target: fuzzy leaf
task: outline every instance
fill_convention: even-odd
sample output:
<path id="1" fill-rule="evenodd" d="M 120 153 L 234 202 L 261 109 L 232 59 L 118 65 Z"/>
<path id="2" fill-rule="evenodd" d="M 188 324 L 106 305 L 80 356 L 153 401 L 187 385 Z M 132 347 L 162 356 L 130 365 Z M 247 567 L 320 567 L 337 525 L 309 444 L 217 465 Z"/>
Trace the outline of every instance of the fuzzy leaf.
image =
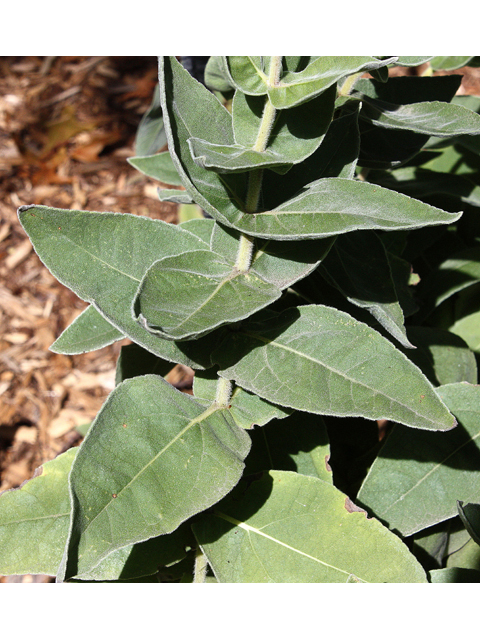
<path id="1" fill-rule="evenodd" d="M 155 153 L 161 149 L 166 143 L 166 138 L 159 96 L 159 87 L 157 83 L 154 92 L 151 105 L 147 112 L 143 116 L 137 131 L 135 139 L 135 151 L 137 156 L 147 156 Z"/>
<path id="2" fill-rule="evenodd" d="M 423 429 L 446 430 L 453 428 L 456 422 L 423 374 L 385 338 L 369 327 L 338 310 L 320 305 L 308 305 L 298 308 L 291 308 L 279 315 L 271 311 L 260 313 L 236 331 L 229 334 L 214 353 L 213 358 L 220 366 L 219 376 L 234 380 L 240 386 L 274 403 L 312 413 L 341 416 L 361 416 L 372 419 L 392 419 L 407 425 Z"/>
<path id="3" fill-rule="evenodd" d="M 125 214 L 72 211 L 38 206 L 20 207 L 19 218 L 40 258 L 61 283 L 69 287 L 81 298 L 94 304 L 95 308 L 116 328 L 124 335 L 160 357 L 175 362 L 202 368 L 210 365 L 208 352 L 199 344 L 177 346 L 174 342 L 164 340 L 147 332 L 132 317 L 130 307 L 145 271 L 161 256 L 168 256 L 209 247 L 196 236 L 178 226 L 140 216 Z"/>
<path id="4" fill-rule="evenodd" d="M 480 545 L 480 504 L 465 504 L 461 501 L 458 501 L 457 507 L 461 519 L 465 527 L 475 542 Z"/>
<path id="5" fill-rule="evenodd" d="M 159 181 L 166 184 L 178 186 L 183 184 L 174 165 L 169 152 L 165 151 L 154 155 L 128 158 L 127 160 L 131 165 L 142 173 Z"/>
<path id="6" fill-rule="evenodd" d="M 408 340 L 404 324 L 404 315 L 398 300 L 390 268 L 390 264 L 382 242 L 373 231 L 357 231 L 339 237 L 321 267 L 321 273 L 327 274 L 327 280 L 331 282 L 355 305 L 368 310 L 384 328 L 404 346 L 408 348 L 415 348 Z M 368 255 L 368 262 L 364 260 Z"/>
<path id="7" fill-rule="evenodd" d="M 453 517 L 457 512 L 457 500 L 480 502 L 480 438 L 479 415 L 480 387 L 463 382 L 445 385 L 437 389 L 439 395 L 459 421 L 460 425 L 449 433 L 431 433 L 407 430 L 397 425 L 388 438 L 358 494 L 358 501 L 394 529 L 406 536 Z"/>
<path id="8" fill-rule="evenodd" d="M 127 380 L 116 387 L 102 407 L 85 439 L 74 463 L 70 477 L 71 496 L 74 507 L 72 524 L 59 578 L 66 579 L 78 574 L 89 573 L 109 554 L 128 545 L 172 532 L 191 516 L 213 505 L 235 486 L 243 471 L 243 460 L 250 449 L 250 441 L 246 433 L 233 422 L 228 411 L 213 404 L 208 410 L 189 396 L 178 391 L 158 376 L 147 375 Z"/>
<path id="9" fill-rule="evenodd" d="M 84 353 L 102 348 L 122 339 L 124 337 L 123 333 L 106 320 L 94 306 L 90 305 L 68 326 L 50 347 L 50 351 L 70 355 Z"/>
<path id="10" fill-rule="evenodd" d="M 434 57 L 430 56 L 399 56 L 397 60 L 394 64 L 399 66 L 412 67 L 418 66 L 429 61 Z"/>
<path id="11" fill-rule="evenodd" d="M 206 64 L 204 76 L 206 86 L 213 91 L 217 91 L 224 93 L 233 92 L 234 88 L 229 79 L 228 71 L 225 67 L 223 56 L 211 56 Z"/>
<path id="12" fill-rule="evenodd" d="M 10 575 L 15 574 L 38 574 L 55 575 L 59 566 L 68 530 L 70 514 L 70 500 L 68 492 L 67 477 L 78 448 L 72 448 L 54 460 L 45 463 L 35 472 L 34 477 L 17 489 L 3 492 L 0 496 L 0 574 Z"/>
<path id="13" fill-rule="evenodd" d="M 185 190 L 171 189 L 160 189 L 160 187 L 157 191 L 160 202 L 161 201 L 171 202 L 177 204 L 192 204 L 193 201 L 189 195 Z"/>
<path id="14" fill-rule="evenodd" d="M 226 62 L 231 78 L 235 86 L 248 95 L 263 95 L 267 93 L 272 104 L 278 109 L 291 108 L 309 100 L 320 94 L 346 76 L 357 72 L 380 68 L 396 60 L 396 57 L 383 60 L 370 56 L 361 56 L 311 57 L 305 68 L 300 71 L 287 71 L 280 79 L 278 85 L 269 85 L 268 78 L 270 66 L 270 57 L 228 56 Z"/>
<path id="15" fill-rule="evenodd" d="M 242 172 L 262 168 L 269 168 L 283 174 L 287 172 L 291 165 L 286 163 L 285 157 L 269 149 L 260 152 L 240 145 L 220 145 L 196 138 L 189 138 L 188 143 L 193 159 L 201 168 L 212 169 L 219 173 L 236 172 Z"/>
<path id="16" fill-rule="evenodd" d="M 359 102 L 350 104 L 339 112 L 331 123 L 329 128 L 319 148 L 299 165 L 294 165 L 288 173 L 288 180 L 273 172 L 266 172 L 263 177 L 262 208 L 273 209 L 294 196 L 312 182 L 324 177 L 338 177 L 352 179 L 355 175 L 355 169 L 358 158 L 360 145 L 360 136 L 358 128 L 358 114 Z"/>
<path id="17" fill-rule="evenodd" d="M 467 65 L 473 57 L 469 56 L 436 56 L 431 59 L 430 64 L 433 70 L 437 70 L 441 69 L 446 70 L 455 70 Z"/>
<path id="18" fill-rule="evenodd" d="M 450 568 L 437 569 L 429 572 L 431 583 L 480 583 L 480 570 L 458 567 L 448 567 Z"/>
<path id="19" fill-rule="evenodd" d="M 325 239 L 284 242 L 255 238 L 251 267 L 259 277 L 283 290 L 312 272 L 325 258 L 333 245 L 335 237 Z M 229 260 L 234 261 L 238 252 L 240 237 L 240 232 L 215 222 L 211 237 L 211 250 L 223 256 Z"/>
<path id="20" fill-rule="evenodd" d="M 328 178 L 316 181 L 298 195 L 271 210 L 256 214 L 245 214 L 246 174 L 220 174 L 200 168 L 192 159 L 186 140 L 191 137 L 206 137 L 214 144 L 232 144 L 231 115 L 207 89 L 198 83 L 173 59 L 164 58 L 160 62 L 160 77 L 163 113 L 172 158 L 188 192 L 199 205 L 218 221 L 252 236 L 284 240 L 327 237 L 356 229 L 409 229 L 455 221 L 461 215 L 448 213 L 397 193 L 363 182 L 339 178 Z M 202 112 L 212 113 L 208 121 L 200 120 L 197 115 Z"/>
<path id="21" fill-rule="evenodd" d="M 472 384 L 477 384 L 478 375 L 475 354 L 468 348 L 466 343 L 458 336 L 450 332 L 435 327 L 419 326 L 407 326 L 407 334 L 409 339 L 417 349 L 405 352 L 408 358 L 418 366 L 434 386 L 466 381 Z"/>
<path id="22" fill-rule="evenodd" d="M 426 576 L 421 566 L 403 543 L 375 519 L 367 519 L 366 513 L 356 508 L 348 497 L 328 482 L 286 471 L 270 471 L 246 486 L 239 486 L 238 491 L 217 506 L 212 514 L 204 516 L 192 525 L 193 531 L 213 570 L 219 583 L 278 583 L 415 582 L 426 582 Z"/>
<path id="23" fill-rule="evenodd" d="M 480 246 L 473 246 L 451 254 L 449 258 L 443 262 L 425 278 L 421 286 L 422 290 L 426 292 L 419 318 L 423 319 L 436 307 L 453 295 L 464 289 L 480 282 Z"/>
<path id="24" fill-rule="evenodd" d="M 278 239 L 321 238 L 361 229 L 378 229 L 389 230 L 412 229 L 427 226 L 453 223 L 462 214 L 447 212 L 401 194 L 364 182 L 339 178 L 325 178 L 312 183 L 295 197 L 272 210 L 254 214 L 237 215 L 226 223 L 252 236 Z"/>
<path id="25" fill-rule="evenodd" d="M 193 159 L 187 141 L 191 138 L 207 139 L 210 143 L 229 146 L 234 143 L 231 114 L 223 107 L 215 96 L 191 76 L 174 57 L 159 57 L 159 75 L 161 101 L 170 153 L 175 166 L 187 191 L 194 201 L 213 217 L 221 221 L 226 221 L 225 215 L 231 216 L 237 214 L 243 209 L 247 186 L 247 176 L 241 173 L 225 174 L 221 175 L 201 167 Z M 209 118 L 201 117 L 204 113 L 209 113 Z"/>
<path id="26" fill-rule="evenodd" d="M 373 123 L 377 126 L 389 129 L 403 129 L 420 134 L 444 138 L 453 137 L 460 135 L 478 135 L 480 131 L 480 115 L 462 106 L 440 102 L 421 102 L 405 105 L 394 105 L 364 98 L 365 103 L 361 113 L 361 117 Z"/>
<path id="27" fill-rule="evenodd" d="M 165 338 L 178 340 L 201 336 L 222 325 L 243 319 L 279 298 L 282 290 L 264 280 L 252 268 L 247 272 L 241 272 L 237 270 L 234 263 L 228 261 L 220 255 L 210 251 L 201 250 L 186 253 L 178 256 L 165 258 L 154 263 L 145 275 L 140 285 L 134 305 L 134 314 L 148 331 L 159 333 Z"/>

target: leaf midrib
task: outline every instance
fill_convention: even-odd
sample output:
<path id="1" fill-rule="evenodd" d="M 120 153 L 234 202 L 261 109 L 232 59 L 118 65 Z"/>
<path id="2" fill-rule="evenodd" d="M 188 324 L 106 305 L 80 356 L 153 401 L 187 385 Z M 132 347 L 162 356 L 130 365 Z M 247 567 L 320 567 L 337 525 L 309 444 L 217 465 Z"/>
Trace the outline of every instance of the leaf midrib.
<path id="1" fill-rule="evenodd" d="M 429 422 L 433 425 L 438 425 L 438 422 L 420 413 L 416 412 L 410 407 L 402 403 L 396 399 L 389 396 L 385 393 L 371 387 L 363 382 L 353 378 L 329 365 L 327 365 L 307 354 L 299 351 L 281 343 L 266 338 L 254 332 L 243 330 L 243 334 L 258 340 L 263 343 L 269 345 L 288 351 L 300 357 L 308 360 L 326 369 L 352 383 L 353 384 L 364 387 L 370 391 L 381 395 L 395 404 L 407 410 L 412 414 L 421 418 Z"/>
<path id="2" fill-rule="evenodd" d="M 122 493 L 128 488 L 162 455 L 182 437 L 188 431 L 197 424 L 205 420 L 211 415 L 218 411 L 220 411 L 224 408 L 214 402 L 200 414 L 189 421 L 187 425 L 178 433 L 154 456 L 134 475 L 126 485 L 115 494 L 117 498 L 113 498 L 107 502 L 103 508 L 95 515 L 93 519 L 89 521 L 82 533 L 85 533 L 100 515 L 112 504 L 113 500 L 118 500 Z"/>
<path id="3" fill-rule="evenodd" d="M 453 451 L 448 455 L 441 461 L 432 467 L 433 468 L 421 478 L 407 491 L 399 497 L 392 503 L 389 506 L 383 513 L 387 513 L 391 509 L 393 508 L 395 504 L 402 500 L 419 486 L 431 475 L 436 472 L 439 468 L 443 468 L 447 460 L 456 454 L 463 448 L 480 437 L 480 431 L 473 436 L 472 436 Z"/>
<path id="4" fill-rule="evenodd" d="M 140 279 L 122 271 L 118 268 L 102 259 L 98 256 L 92 253 L 82 245 L 77 243 L 68 236 L 64 234 L 63 236 L 66 241 L 71 244 L 78 249 L 82 251 L 110 269 L 138 283 L 140 282 Z"/>
<path id="5" fill-rule="evenodd" d="M 323 561 L 284 542 L 265 533 L 259 529 L 251 526 L 244 522 L 238 520 L 222 512 L 215 510 L 214 515 L 245 530 L 248 534 L 253 533 L 263 537 L 270 541 L 311 560 L 326 567 L 349 576 L 353 573 L 351 571 L 347 571 Z"/>

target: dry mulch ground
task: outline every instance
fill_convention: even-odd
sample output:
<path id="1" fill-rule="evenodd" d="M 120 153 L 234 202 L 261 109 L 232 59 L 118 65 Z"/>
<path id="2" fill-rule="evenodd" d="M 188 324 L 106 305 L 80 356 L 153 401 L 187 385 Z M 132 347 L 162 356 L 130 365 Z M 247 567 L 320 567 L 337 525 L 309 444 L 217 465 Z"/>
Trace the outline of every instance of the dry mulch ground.
<path id="1" fill-rule="evenodd" d="M 87 305 L 56 280 L 40 262 L 18 221 L 16 211 L 19 206 L 34 203 L 69 209 L 127 212 L 176 222 L 176 206 L 158 202 L 156 191 L 158 184 L 138 172 L 125 161 L 133 154 L 136 129 L 144 112 L 148 109 L 157 79 L 157 62 L 155 57 L 4 57 L 0 59 L 0 491 L 15 487 L 31 477 L 35 468 L 82 440 L 75 428 L 92 421 L 114 384 L 115 364 L 120 348 L 127 340 L 88 354 L 73 356 L 54 354 L 47 348 Z M 466 74 L 459 92 L 480 94 L 480 68 L 455 71 Z M 178 367 L 169 379 L 173 384 L 189 378 L 191 372 Z M 25 576 L 0 579 L 4 581 L 49 581 L 46 577 Z"/>

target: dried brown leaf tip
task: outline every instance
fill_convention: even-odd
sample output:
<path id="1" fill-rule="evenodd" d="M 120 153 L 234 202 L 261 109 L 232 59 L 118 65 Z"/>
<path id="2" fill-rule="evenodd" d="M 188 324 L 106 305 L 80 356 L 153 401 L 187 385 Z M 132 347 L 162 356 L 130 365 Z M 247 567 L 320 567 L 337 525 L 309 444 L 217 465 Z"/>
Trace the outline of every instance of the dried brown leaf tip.
<path id="1" fill-rule="evenodd" d="M 368 520 L 368 515 L 366 511 L 360 507 L 355 504 L 348 496 L 346 496 L 345 501 L 345 507 L 346 509 L 349 513 L 358 512 L 364 513 Z"/>

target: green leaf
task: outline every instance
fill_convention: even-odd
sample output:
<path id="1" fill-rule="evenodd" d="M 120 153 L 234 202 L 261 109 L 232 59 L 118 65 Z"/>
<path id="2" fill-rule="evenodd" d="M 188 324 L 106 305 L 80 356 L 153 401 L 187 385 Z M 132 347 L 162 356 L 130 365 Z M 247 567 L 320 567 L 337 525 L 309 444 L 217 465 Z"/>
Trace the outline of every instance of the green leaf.
<path id="1" fill-rule="evenodd" d="M 350 302 L 369 311 L 385 329 L 407 348 L 415 348 L 408 340 L 404 324 L 404 315 L 398 300 L 390 268 L 390 263 L 383 245 L 381 241 L 373 231 L 357 231 L 339 237 L 321 267 L 321 273 L 326 275 L 328 281 L 334 284 L 347 298 Z M 365 256 L 369 258 L 366 263 Z"/>
<path id="2" fill-rule="evenodd" d="M 438 394 L 461 424 L 449 433 L 430 433 L 418 431 L 409 431 L 397 425 L 388 438 L 357 496 L 358 501 L 391 527 L 406 536 L 453 517 L 457 512 L 457 500 L 480 502 L 480 455 L 479 440 L 480 436 L 479 415 L 480 387 L 463 382 L 445 385 L 437 389 Z"/>
<path id="3" fill-rule="evenodd" d="M 372 419 L 391 419 L 419 429 L 448 430 L 455 426 L 456 422 L 423 374 L 389 341 L 368 326 L 356 320 L 346 313 L 321 305 L 308 305 L 297 308 L 291 308 L 280 314 L 262 312 L 226 337 L 213 354 L 213 358 L 220 366 L 219 376 L 235 381 L 240 386 L 274 403 L 312 413 L 341 416 L 361 416 Z"/>
<path id="4" fill-rule="evenodd" d="M 465 315 L 459 318 L 449 327 L 449 331 L 463 339 L 467 344 L 470 349 L 476 353 L 480 353 L 480 311 L 475 311 L 475 312 Z"/>
<path id="5" fill-rule="evenodd" d="M 449 539 L 450 531 L 453 520 L 448 520 L 428 528 L 415 534 L 411 548 L 412 552 L 426 570 L 438 569 L 442 567 L 447 550 Z"/>
<path id="6" fill-rule="evenodd" d="M 272 210 L 254 214 L 239 214 L 226 223 L 252 236 L 286 240 L 304 238 L 318 238 L 331 236 L 359 229 L 380 229 L 389 230 L 412 229 L 427 226 L 452 223 L 460 217 L 461 213 L 452 213 L 444 211 L 390 190 L 364 182 L 339 178 L 325 178 L 312 183 L 295 197 Z"/>
<path id="7" fill-rule="evenodd" d="M 163 183 L 171 185 L 182 185 L 181 179 L 175 167 L 169 152 L 165 151 L 154 155 L 126 158 L 131 165 L 142 173 Z"/>
<path id="8" fill-rule="evenodd" d="M 259 168 L 270 168 L 282 174 L 286 173 L 291 166 L 286 163 L 285 157 L 269 149 L 260 152 L 240 145 L 224 145 L 214 144 L 207 141 L 196 138 L 189 138 L 188 143 L 193 159 L 201 168 L 212 169 L 219 173 L 236 172 L 242 172 Z"/>
<path id="9" fill-rule="evenodd" d="M 397 60 L 394 64 L 399 66 L 412 67 L 418 66 L 429 61 L 434 57 L 430 56 L 399 56 Z"/>
<path id="10" fill-rule="evenodd" d="M 281 294 L 280 289 L 264 280 L 251 268 L 246 272 L 239 271 L 232 262 L 209 250 L 200 250 L 165 258 L 154 263 L 146 273 L 139 287 L 134 306 L 134 314 L 147 330 L 167 338 L 178 340 L 202 336 L 220 326 L 243 319 L 279 298 Z"/>
<path id="11" fill-rule="evenodd" d="M 458 501 L 457 506 L 460 517 L 465 527 L 475 542 L 480 545 L 480 504 L 465 504 L 461 501 Z"/>
<path id="12" fill-rule="evenodd" d="M 444 138 L 454 137 L 458 135 L 478 135 L 480 131 L 480 115 L 462 106 L 437 101 L 427 102 L 421 102 L 405 105 L 395 105 L 373 100 L 363 96 L 364 104 L 360 116 L 377 126 L 389 129 L 403 129 L 420 134 Z"/>
<path id="13" fill-rule="evenodd" d="M 427 101 L 440 101 L 449 102 L 454 96 L 459 86 L 461 80 L 461 76 L 417 77 L 404 76 L 391 78 L 384 84 L 370 80 L 362 79 L 356 82 L 353 98 L 361 99 L 368 98 L 392 105 L 398 106 Z M 361 117 L 359 121 L 361 140 L 359 163 L 362 167 L 375 168 L 390 168 L 403 163 L 415 156 L 428 141 L 428 136 L 405 130 L 387 129 L 377 126 L 375 121 Z M 361 116 L 365 106 L 363 103 Z"/>
<path id="14" fill-rule="evenodd" d="M 137 131 L 135 139 L 135 149 L 137 156 L 147 156 L 153 154 L 166 145 L 166 138 L 159 96 L 159 85 L 157 84 L 154 91 L 151 105 L 147 112 L 143 116 Z"/>
<path id="15" fill-rule="evenodd" d="M 473 181 L 465 177 L 417 167 L 404 167 L 388 172 L 369 172 L 368 181 L 419 199 L 424 199 L 434 195 L 443 194 L 455 197 L 460 202 L 478 207 L 480 206 L 480 186 L 475 185 Z"/>
<path id="16" fill-rule="evenodd" d="M 229 404 L 229 409 L 233 419 L 237 425 L 245 429 L 253 429 L 254 425 L 262 426 L 274 419 L 281 419 L 286 417 L 292 413 L 292 410 L 269 402 L 237 386 L 233 390 Z M 196 399 L 200 402 L 208 406 L 215 401 L 218 378 L 216 371 L 209 370 L 205 372 L 196 372 L 193 383 L 193 392 Z"/>
<path id="17" fill-rule="evenodd" d="M 469 61 L 470 61 L 474 58 L 470 56 L 436 56 L 431 59 L 430 64 L 433 70 L 435 71 L 440 69 L 445 70 L 454 70 L 462 67 L 468 65 Z"/>
<path id="18" fill-rule="evenodd" d="M 328 433 L 323 419 L 319 416 L 296 411 L 290 416 L 280 420 L 274 419 L 260 429 L 255 429 L 249 433 L 252 440 L 252 448 L 245 462 L 246 466 L 244 475 L 256 474 L 267 469 L 294 471 L 300 474 L 312 476 L 332 484 L 332 471 L 329 464 L 330 452 Z"/>
<path id="19" fill-rule="evenodd" d="M 234 87 L 249 95 L 265 95 L 267 92 L 267 85 L 270 66 L 270 57 L 266 56 L 224 56 L 224 66 Z"/>
<path id="20" fill-rule="evenodd" d="M 193 203 L 193 201 L 189 195 L 185 190 L 171 189 L 157 189 L 158 196 L 160 201 L 173 202 L 171 203 L 189 205 Z"/>
<path id="21" fill-rule="evenodd" d="M 170 153 L 175 166 L 187 191 L 194 201 L 213 217 L 223 222 L 227 221 L 226 215 L 234 215 L 240 212 L 244 205 L 247 187 L 247 174 L 219 174 L 200 167 L 192 158 L 187 140 L 193 138 L 207 139 L 210 143 L 228 146 L 234 144 L 231 114 L 223 107 L 215 96 L 191 76 L 174 57 L 159 57 L 159 76 L 162 106 Z M 208 120 L 198 116 L 203 113 L 209 113 Z"/>
<path id="22" fill-rule="evenodd" d="M 243 92 L 249 95 L 263 95 L 267 93 L 270 100 L 276 109 L 288 109 L 307 101 L 320 94 L 346 76 L 363 71 L 380 68 L 394 61 L 396 57 L 383 60 L 370 56 L 334 56 L 312 57 L 306 67 L 300 71 L 287 71 L 276 85 L 269 85 L 268 78 L 270 63 L 270 57 L 228 56 L 226 60 L 229 72 L 235 86 Z"/>
<path id="23" fill-rule="evenodd" d="M 480 570 L 456 567 L 455 567 L 433 570 L 429 572 L 431 583 L 480 583 Z"/>
<path id="24" fill-rule="evenodd" d="M 223 56 L 211 56 L 208 61 L 205 68 L 204 77 L 205 83 L 208 88 L 213 91 L 218 91 L 222 93 L 227 93 L 234 90 L 234 88 L 229 79 L 228 71 L 225 66 L 225 62 Z"/>
<path id="25" fill-rule="evenodd" d="M 76 446 L 36 470 L 33 478 L 14 490 L 3 492 L 0 498 L 0 572 L 7 575 L 18 574 L 37 574 L 56 575 L 68 534 L 70 514 L 70 498 L 68 488 L 68 475 L 78 450 Z M 76 577 L 85 580 L 110 580 L 135 578 L 156 573 L 159 566 L 176 562 L 185 556 L 185 545 L 187 541 L 191 544 L 189 527 L 182 526 L 176 533 L 135 545 L 131 545 L 111 554 L 90 574 Z"/>
<path id="26" fill-rule="evenodd" d="M 228 499 L 219 504 L 211 515 L 205 515 L 192 525 L 193 531 L 219 583 L 256 583 L 413 582 L 427 582 L 422 568 L 403 543 L 376 520 L 367 518 L 365 512 L 355 507 L 348 497 L 326 481 L 286 471 L 271 471 L 254 480 L 247 488 L 242 486 Z"/>
<path id="27" fill-rule="evenodd" d="M 79 451 L 70 475 L 70 490 L 74 507 L 69 537 L 59 578 L 64 579 L 90 572 L 109 554 L 128 545 L 172 532 L 193 515 L 213 505 L 235 486 L 243 472 L 243 460 L 251 447 L 248 435 L 233 422 L 228 411 L 216 405 L 206 409 L 191 397 L 176 390 L 158 376 L 148 375 L 127 380 L 115 388 L 98 414 Z"/>
<path id="28" fill-rule="evenodd" d="M 407 326 L 407 334 L 410 341 L 418 348 L 414 351 L 410 350 L 406 353 L 407 357 L 419 367 L 427 378 L 436 386 L 465 381 L 472 384 L 477 384 L 478 375 L 475 355 L 467 346 L 464 340 L 452 333 L 435 327 L 417 326 Z"/>
<path id="29" fill-rule="evenodd" d="M 467 543 L 462 546 L 459 550 L 449 556 L 447 560 L 446 568 L 451 569 L 455 568 L 460 569 L 468 569 L 480 572 L 480 547 L 473 539 L 469 539 Z"/>
<path id="30" fill-rule="evenodd" d="M 16 489 L 3 492 L 0 496 L 0 574 L 8 575 L 37 574 L 55 575 L 61 560 L 64 546 L 68 531 L 70 512 L 70 502 L 66 480 L 78 448 L 73 448 L 51 461 L 47 462 L 36 470 L 33 478 Z"/>
<path id="31" fill-rule="evenodd" d="M 70 355 L 84 353 L 102 348 L 122 339 L 124 335 L 106 319 L 102 315 L 93 305 L 90 305 L 68 326 L 50 347 L 50 351 L 57 353 L 66 354 Z"/>
<path id="32" fill-rule="evenodd" d="M 159 257 L 173 255 L 208 247 L 199 238 L 178 226 L 141 216 L 125 214 L 73 211 L 37 206 L 30 206 L 19 209 L 19 218 L 41 260 L 59 281 L 69 287 L 82 299 L 92 303 L 108 321 L 124 335 L 158 356 L 170 361 L 202 368 L 210 365 L 209 352 L 200 344 L 177 346 L 174 342 L 164 340 L 149 333 L 133 319 L 130 308 L 138 287 L 145 272 Z"/>
<path id="33" fill-rule="evenodd" d="M 262 124 L 262 118 L 265 101 L 263 97 L 248 96 L 239 91 L 235 93 L 232 105 L 232 120 L 235 142 L 231 149 L 230 153 L 243 157 L 252 156 L 252 160 L 241 165 L 237 159 L 235 166 L 230 167 L 228 158 L 217 164 L 205 163 L 204 166 L 212 166 L 222 170 L 237 170 L 259 166 L 268 166 L 282 173 L 293 164 L 298 164 L 315 152 L 322 142 L 332 119 L 335 96 L 335 87 L 332 87 L 320 96 L 291 110 L 284 111 L 278 114 L 269 137 L 267 148 L 262 152 L 253 152 Z M 190 149 L 194 148 L 194 139 L 190 139 Z M 288 165 L 282 171 L 282 165 Z M 253 160 L 258 156 L 258 161 Z"/>
<path id="34" fill-rule="evenodd" d="M 88 572 L 78 574 L 73 581 L 119 581 L 134 580 L 138 582 L 143 578 L 157 574 L 161 567 L 182 561 L 186 555 L 186 547 L 192 546 L 194 542 L 189 523 L 184 523 L 171 534 L 160 536 L 137 544 L 129 545 L 110 554 L 98 565 Z"/>
<path id="35" fill-rule="evenodd" d="M 454 253 L 427 276 L 423 282 L 421 290 L 426 292 L 419 318 L 424 319 L 436 307 L 456 293 L 464 289 L 480 282 L 480 246 L 473 246 Z"/>
<path id="36" fill-rule="evenodd" d="M 235 221 L 233 226 L 255 236 L 288 239 L 303 237 L 326 237 L 359 229 L 376 229 L 391 230 L 410 229 L 453 222 L 460 217 L 461 213 L 449 213 L 412 199 L 395 197 L 402 195 L 363 182 L 336 178 L 330 178 L 314 182 L 296 197 L 273 210 L 247 216 Z"/>

